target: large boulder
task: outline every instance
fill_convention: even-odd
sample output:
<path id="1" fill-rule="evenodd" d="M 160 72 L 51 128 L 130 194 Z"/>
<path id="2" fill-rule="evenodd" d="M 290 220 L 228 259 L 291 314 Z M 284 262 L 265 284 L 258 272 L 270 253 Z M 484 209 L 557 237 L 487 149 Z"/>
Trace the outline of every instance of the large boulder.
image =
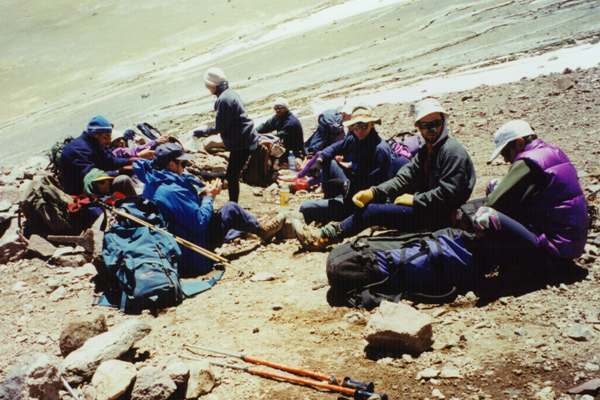
<path id="1" fill-rule="evenodd" d="M 100 315 L 94 320 L 73 321 L 68 323 L 62 330 L 59 340 L 59 345 L 62 356 L 65 357 L 73 351 L 79 348 L 89 339 L 107 331 L 106 321 L 104 315 Z"/>
<path id="2" fill-rule="evenodd" d="M 368 350 L 397 355 L 406 354 L 417 355 L 429 349 L 432 343 L 432 318 L 426 314 L 424 314 L 405 304 L 383 301 L 376 312 L 370 319 L 367 325 L 365 333 L 365 338 L 369 344 Z"/>
<path id="3" fill-rule="evenodd" d="M 135 378 L 137 373 L 135 366 L 130 363 L 118 360 L 109 360 L 101 363 L 92 378 L 91 383 L 95 391 L 95 396 L 96 400 L 115 400 L 125 393 Z"/>
<path id="4" fill-rule="evenodd" d="M 172 380 L 167 372 L 156 367 L 149 366 L 141 369 L 138 374 L 131 396 L 131 400 L 166 400 L 170 398 L 173 393 L 177 390 L 176 384 Z"/>
<path id="5" fill-rule="evenodd" d="M 195 399 L 211 392 L 218 382 L 212 370 L 208 361 L 193 361 L 188 363 L 190 374 L 186 392 L 185 399 Z"/>
<path id="6" fill-rule="evenodd" d="M 130 350 L 134 344 L 143 338 L 151 331 L 151 327 L 146 323 L 139 320 L 127 320 L 108 331 L 92 338 L 88 339 L 83 346 L 69 354 L 64 360 L 62 364 L 62 373 L 64 378 L 71 384 L 77 385 L 90 379 L 101 362 L 117 358 Z"/>
<path id="7" fill-rule="evenodd" d="M 6 378 L 0 385 L 0 400 L 58 400 L 61 384 L 59 370 L 59 360 L 55 357 L 40 353 L 34 353 L 22 359 L 8 374 Z"/>

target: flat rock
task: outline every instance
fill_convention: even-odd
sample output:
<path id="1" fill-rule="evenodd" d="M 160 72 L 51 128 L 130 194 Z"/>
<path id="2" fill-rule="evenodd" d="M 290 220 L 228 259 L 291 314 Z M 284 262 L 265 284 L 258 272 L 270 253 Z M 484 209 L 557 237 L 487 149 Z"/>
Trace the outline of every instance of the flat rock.
<path id="1" fill-rule="evenodd" d="M 270 281 L 277 279 L 277 276 L 271 273 L 267 272 L 256 272 L 250 279 L 251 282 L 255 282 Z"/>
<path id="2" fill-rule="evenodd" d="M 125 393 L 135 378 L 137 373 L 135 366 L 130 363 L 118 360 L 108 360 L 101 363 L 92 378 L 91 383 L 95 390 L 96 394 L 95 396 L 96 400 L 115 400 Z"/>
<path id="3" fill-rule="evenodd" d="M 16 365 L 7 375 L 5 380 L 0 385 L 0 400 L 59 400 L 59 391 L 62 386 L 59 373 L 59 365 L 60 361 L 55 357 L 40 353 L 35 353 L 22 358 Z"/>
<path id="4" fill-rule="evenodd" d="M 50 262 L 55 265 L 61 267 L 66 267 L 75 268 L 80 267 L 87 263 L 88 260 L 85 254 L 65 254 L 67 255 L 62 255 L 58 257 L 54 257 L 50 259 Z"/>
<path id="5" fill-rule="evenodd" d="M 31 235 L 28 241 L 27 252 L 28 256 L 40 258 L 44 260 L 51 258 L 57 249 L 57 248 L 45 239 L 38 235 Z"/>
<path id="6" fill-rule="evenodd" d="M 67 289 L 63 286 L 60 286 L 50 293 L 49 298 L 52 302 L 57 302 L 61 300 L 65 297 L 67 293 Z"/>
<path id="7" fill-rule="evenodd" d="M 190 374 L 185 396 L 185 399 L 196 399 L 201 396 L 210 393 L 214 387 L 218 385 L 218 382 L 212 370 L 208 361 L 193 361 L 188 363 Z"/>
<path id="8" fill-rule="evenodd" d="M 395 303 L 383 301 L 376 312 L 370 319 L 366 327 L 365 336 L 370 348 L 394 354 L 401 354 L 405 353 L 414 354 L 419 354 L 431 348 L 432 340 L 432 319 L 429 315 L 422 313 L 407 305 L 400 303 Z"/>
<path id="9" fill-rule="evenodd" d="M 138 372 L 131 396 L 131 400 L 167 400 L 177 389 L 176 385 L 170 377 L 167 372 L 156 367 L 149 366 L 143 368 Z"/>
<path id="10" fill-rule="evenodd" d="M 564 335 L 574 340 L 579 341 L 589 341 L 593 339 L 594 333 L 590 327 L 586 325 L 581 324 L 577 324 L 568 328 Z"/>
<path id="11" fill-rule="evenodd" d="M 62 364 L 62 373 L 64 378 L 71 384 L 77 385 L 91 378 L 99 364 L 104 361 L 117 358 L 131 349 L 134 344 L 143 338 L 151 331 L 151 327 L 146 323 L 139 320 L 127 320 L 106 332 L 87 340 L 82 347 L 70 353 L 64 360 Z"/>
<path id="12" fill-rule="evenodd" d="M 438 369 L 431 367 L 425 369 L 418 372 L 415 379 L 419 380 L 426 379 L 430 379 L 438 377 L 440 375 L 440 371 Z"/>
<path id="13" fill-rule="evenodd" d="M 104 316 L 100 315 L 96 319 L 70 322 L 63 328 L 59 340 L 59 345 L 62 356 L 65 357 L 73 351 L 81 347 L 88 339 L 98 335 L 107 331 L 106 321 Z"/>

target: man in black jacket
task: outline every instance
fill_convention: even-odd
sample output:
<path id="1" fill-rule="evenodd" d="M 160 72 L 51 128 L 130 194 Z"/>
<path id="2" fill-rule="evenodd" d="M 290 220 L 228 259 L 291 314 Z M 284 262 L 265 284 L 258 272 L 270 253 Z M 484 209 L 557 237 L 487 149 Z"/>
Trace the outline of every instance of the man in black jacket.
<path id="1" fill-rule="evenodd" d="M 194 131 L 194 137 L 201 137 L 219 133 L 226 148 L 230 153 L 226 174 L 228 185 L 229 201 L 238 202 L 240 189 L 239 182 L 241 172 L 253 151 L 257 149 L 258 137 L 252 120 L 248 117 L 243 103 L 240 97 L 234 90 L 230 88 L 225 74 L 220 68 L 208 68 L 204 76 L 205 85 L 210 92 L 218 97 L 215 103 L 216 118 L 214 127 L 203 130 Z"/>
<path id="2" fill-rule="evenodd" d="M 257 133 L 269 133 L 276 130 L 276 136 L 281 139 L 286 151 L 286 156 L 291 150 L 296 157 L 304 156 L 303 137 L 303 131 L 301 123 L 293 113 L 289 109 L 289 103 L 285 98 L 281 97 L 274 100 L 273 108 L 276 114 L 258 126 Z"/>
<path id="3" fill-rule="evenodd" d="M 450 225 L 452 216 L 456 209 L 467 201 L 473 190 L 475 183 L 475 171 L 469 155 L 461 144 L 450 136 L 447 124 L 447 114 L 438 101 L 430 97 L 418 102 L 415 108 L 415 125 L 425 140 L 425 144 L 408 164 L 404 165 L 392 179 L 373 187 L 360 191 L 354 195 L 352 200 L 359 210 L 341 222 L 329 224 L 317 231 L 295 222 L 297 236 L 303 247 L 314 250 L 321 249 L 346 237 L 354 235 L 371 226 L 378 226 L 405 231 L 412 231 L 422 229 L 437 229 Z"/>

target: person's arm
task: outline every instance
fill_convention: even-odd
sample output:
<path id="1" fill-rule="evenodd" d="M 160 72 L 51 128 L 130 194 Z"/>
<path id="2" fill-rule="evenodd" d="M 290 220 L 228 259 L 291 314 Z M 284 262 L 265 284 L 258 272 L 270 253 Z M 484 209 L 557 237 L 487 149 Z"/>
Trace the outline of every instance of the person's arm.
<path id="1" fill-rule="evenodd" d="M 526 160 L 519 160 L 512 165 L 507 174 L 498 184 L 486 199 L 485 205 L 505 213 L 510 213 L 510 211 L 522 204 L 535 193 L 537 192 L 539 186 L 543 179 L 543 172 L 536 166 L 527 162 Z"/>
<path id="2" fill-rule="evenodd" d="M 369 171 L 368 177 L 368 181 L 374 184 L 378 184 L 386 181 L 388 171 L 390 167 L 391 155 L 390 151 L 384 148 L 378 147 L 376 151 L 375 158 L 375 164 L 376 166 L 373 170 Z"/>
<path id="3" fill-rule="evenodd" d="M 215 126 L 216 127 L 212 128 L 213 133 L 217 133 L 223 134 L 229 132 L 233 121 L 232 114 L 234 110 L 233 104 L 232 104 L 224 99 L 220 99 L 217 104 L 216 116 L 215 121 Z"/>
<path id="4" fill-rule="evenodd" d="M 405 193 L 413 191 L 414 184 L 420 172 L 421 166 L 420 157 L 421 159 L 421 152 L 418 152 L 411 160 L 411 161 L 400 168 L 394 177 L 372 188 L 374 194 L 374 198 L 379 202 L 382 202 L 389 198 L 393 200 L 398 196 Z"/>
<path id="5" fill-rule="evenodd" d="M 324 164 L 334 159 L 336 155 L 342 154 L 346 141 L 339 141 L 330 145 L 321 151 L 318 157 Z"/>
<path id="6" fill-rule="evenodd" d="M 209 196 L 204 196 L 196 202 L 190 201 L 187 191 L 188 189 L 178 187 L 173 189 L 172 185 L 163 186 L 156 191 L 154 199 L 158 205 L 160 210 L 165 215 L 169 215 L 168 220 L 174 221 L 178 225 L 184 227 L 191 232 L 196 232 L 208 229 L 209 222 L 213 215 L 214 203 L 213 197 Z"/>
<path id="7" fill-rule="evenodd" d="M 468 154 L 448 154 L 446 159 L 441 161 L 443 166 L 440 175 L 438 184 L 431 190 L 414 194 L 414 206 L 432 210 L 445 209 L 450 204 L 456 203 L 457 199 L 464 197 L 465 195 L 464 191 L 469 187 L 469 180 L 471 175 Z"/>
<path id="8" fill-rule="evenodd" d="M 259 125 L 255 130 L 259 133 L 267 133 L 271 132 L 275 130 L 274 123 L 275 117 L 273 117 L 268 119 Z"/>

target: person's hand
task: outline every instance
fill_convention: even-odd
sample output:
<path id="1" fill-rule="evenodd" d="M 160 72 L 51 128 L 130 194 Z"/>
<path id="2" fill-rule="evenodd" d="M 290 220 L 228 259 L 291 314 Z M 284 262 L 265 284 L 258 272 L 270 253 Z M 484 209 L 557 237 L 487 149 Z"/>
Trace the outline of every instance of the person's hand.
<path id="1" fill-rule="evenodd" d="M 499 179 L 493 179 L 489 181 L 486 188 L 486 196 L 490 195 L 495 189 L 497 186 L 499 182 Z"/>
<path id="2" fill-rule="evenodd" d="M 372 201 L 374 197 L 374 193 L 372 189 L 367 189 L 357 192 L 352 198 L 353 203 L 357 206 L 357 207 L 362 208 Z"/>
<path id="3" fill-rule="evenodd" d="M 350 162 L 345 162 L 344 159 L 343 155 L 337 155 L 339 156 L 335 156 L 335 159 L 338 164 L 343 168 L 346 169 L 350 169 L 352 165 L 352 163 Z"/>
<path id="4" fill-rule="evenodd" d="M 403 194 L 399 196 L 394 200 L 394 204 L 398 205 L 409 206 L 413 206 L 414 202 L 414 196 L 411 194 Z"/>
<path id="5" fill-rule="evenodd" d="M 473 224 L 476 230 L 481 231 L 488 230 L 492 230 L 497 231 L 501 229 L 501 225 L 499 217 L 497 212 L 494 208 L 484 206 L 479 208 L 473 218 Z"/>
<path id="6" fill-rule="evenodd" d="M 320 175 L 322 171 L 323 167 L 323 161 L 321 158 L 317 158 L 313 164 L 309 169 L 307 175 L 311 176 L 312 177 L 316 177 Z"/>
<path id="7" fill-rule="evenodd" d="M 197 129 L 193 131 L 193 136 L 197 138 L 200 138 L 210 136 L 210 131 L 207 129 Z"/>
<path id="8" fill-rule="evenodd" d="M 162 135 L 157 139 L 156 138 L 156 142 L 159 144 L 163 144 L 167 142 L 168 140 L 168 136 Z"/>
<path id="9" fill-rule="evenodd" d="M 138 157 L 141 158 L 149 160 L 154 159 L 155 153 L 155 151 L 150 149 L 144 149 L 137 154 Z"/>
<path id="10" fill-rule="evenodd" d="M 205 187 L 205 191 L 206 195 L 215 198 L 221 191 L 222 187 L 222 183 L 221 179 L 218 178 L 208 183 Z"/>

